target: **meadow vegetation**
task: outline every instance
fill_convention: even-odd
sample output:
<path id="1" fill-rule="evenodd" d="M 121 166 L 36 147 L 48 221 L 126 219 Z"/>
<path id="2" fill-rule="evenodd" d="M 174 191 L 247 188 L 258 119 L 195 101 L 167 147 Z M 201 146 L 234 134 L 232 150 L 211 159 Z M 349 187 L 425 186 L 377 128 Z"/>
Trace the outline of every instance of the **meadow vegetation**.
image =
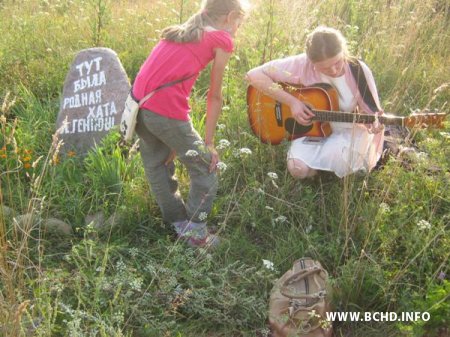
<path id="1" fill-rule="evenodd" d="M 99 45 L 115 50 L 132 81 L 165 26 L 186 20 L 198 7 L 198 1 L 90 0 L 0 0 L 0 131 L 0 336 L 269 336 L 266 313 L 269 294 L 274 281 L 300 257 L 309 256 L 319 260 L 328 271 L 333 289 L 332 302 L 336 311 L 430 312 L 429 322 L 335 322 L 335 336 L 441 336 L 448 336 L 450 323 L 450 208 L 449 191 L 450 174 L 449 121 L 442 130 L 412 130 L 403 145 L 417 147 L 417 152 L 403 158 L 389 157 L 382 168 L 366 175 L 351 176 L 341 180 L 328 175 L 311 182 L 294 181 L 285 169 L 286 144 L 275 146 L 263 145 L 252 135 L 247 121 L 245 72 L 267 60 L 302 52 L 306 34 L 319 24 L 337 27 L 347 36 L 352 52 L 366 61 L 373 70 L 385 110 L 402 116 L 420 108 L 448 112 L 450 68 L 450 0 L 411 0 L 254 0 L 253 9 L 238 34 L 235 51 L 224 78 L 224 106 L 216 139 L 225 168 L 220 175 L 220 189 L 209 222 L 225 241 L 216 251 L 193 250 L 176 241 L 173 230 L 163 223 L 156 203 L 150 192 L 136 147 L 120 147 L 118 132 L 113 132 L 86 156 L 58 154 L 58 139 L 53 136 L 63 83 L 76 52 Z M 203 132 L 208 70 L 199 77 L 192 99 L 194 125 Z M 48 218 L 59 218 L 71 227 L 63 233 L 49 229 Z M 185 170 L 180 166 L 176 166 L 183 194 L 189 189 Z M 262 259 L 274 262 L 274 271 L 264 267 Z"/>

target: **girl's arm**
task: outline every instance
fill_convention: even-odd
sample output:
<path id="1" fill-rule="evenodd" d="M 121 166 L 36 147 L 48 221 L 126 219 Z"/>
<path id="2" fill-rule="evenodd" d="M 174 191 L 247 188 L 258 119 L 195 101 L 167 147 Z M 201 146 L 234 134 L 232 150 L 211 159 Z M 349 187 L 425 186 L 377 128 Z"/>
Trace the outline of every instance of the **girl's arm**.
<path id="1" fill-rule="evenodd" d="M 300 124 L 307 125 L 311 123 L 310 120 L 314 115 L 306 105 L 292 95 L 283 90 L 272 78 L 282 78 L 286 76 L 282 70 L 274 67 L 262 65 L 249 71 L 246 78 L 249 83 L 257 89 L 263 92 L 276 100 L 289 106 L 293 116 Z"/>
<path id="2" fill-rule="evenodd" d="M 248 72 L 246 78 L 249 83 L 254 87 L 280 102 L 290 106 L 293 102 L 297 100 L 296 98 L 282 89 L 274 80 L 274 78 L 277 78 L 281 75 L 283 75 L 281 70 L 275 67 L 267 66 L 263 65 L 253 69 Z"/>
<path id="3" fill-rule="evenodd" d="M 230 58 L 231 54 L 219 48 L 215 49 L 215 56 L 212 67 L 209 91 L 207 97 L 207 110 L 205 134 L 205 144 L 211 153 L 212 157 L 210 165 L 210 172 L 214 171 L 219 160 L 219 156 L 214 146 L 214 136 L 217 124 L 222 108 L 222 84 L 225 68 Z"/>

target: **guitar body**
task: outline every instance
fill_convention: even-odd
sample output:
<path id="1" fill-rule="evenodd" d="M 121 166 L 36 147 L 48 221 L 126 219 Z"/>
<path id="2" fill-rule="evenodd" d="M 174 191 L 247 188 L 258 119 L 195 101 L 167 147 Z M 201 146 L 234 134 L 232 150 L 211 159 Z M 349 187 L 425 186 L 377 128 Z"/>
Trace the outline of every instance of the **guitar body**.
<path id="1" fill-rule="evenodd" d="M 250 125 L 254 134 L 264 143 L 277 144 L 281 143 L 284 139 L 291 140 L 304 136 L 317 137 L 328 137 L 331 133 L 331 128 L 328 122 L 314 122 L 308 126 L 303 126 L 295 121 L 288 105 L 282 104 L 274 99 L 249 85 L 247 93 L 248 114 Z M 290 85 L 281 85 L 283 89 L 291 94 L 313 109 L 320 110 L 339 110 L 339 103 L 337 91 L 330 85 L 324 83 L 320 83 L 315 85 L 307 87 L 301 87 Z"/>

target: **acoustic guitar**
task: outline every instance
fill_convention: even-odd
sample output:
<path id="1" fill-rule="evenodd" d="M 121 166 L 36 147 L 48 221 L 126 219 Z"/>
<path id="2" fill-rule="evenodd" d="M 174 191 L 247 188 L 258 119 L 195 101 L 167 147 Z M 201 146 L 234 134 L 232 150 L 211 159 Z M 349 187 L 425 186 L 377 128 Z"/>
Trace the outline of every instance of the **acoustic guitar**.
<path id="1" fill-rule="evenodd" d="M 248 115 L 251 128 L 254 134 L 263 142 L 275 145 L 280 143 L 284 140 L 292 140 L 303 136 L 316 137 L 327 137 L 333 132 L 328 122 L 338 122 L 372 124 L 376 118 L 374 114 L 364 114 L 339 111 L 338 93 L 331 85 L 324 83 L 319 83 L 312 86 L 297 86 L 279 83 L 281 88 L 294 96 L 310 107 L 315 116 L 311 125 L 305 126 L 296 122 L 291 113 L 289 106 L 279 102 L 250 85 L 247 92 Z M 378 117 L 379 122 L 385 125 L 395 125 L 408 128 L 432 126 L 442 128 L 446 113 L 420 113 L 406 117 L 384 114 Z"/>

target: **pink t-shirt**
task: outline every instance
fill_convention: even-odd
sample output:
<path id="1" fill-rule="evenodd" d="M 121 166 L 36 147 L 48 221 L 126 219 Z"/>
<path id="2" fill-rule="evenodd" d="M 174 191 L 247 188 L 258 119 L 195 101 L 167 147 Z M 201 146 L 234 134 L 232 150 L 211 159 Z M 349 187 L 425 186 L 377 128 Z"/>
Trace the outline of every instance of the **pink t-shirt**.
<path id="1" fill-rule="evenodd" d="M 133 85 L 133 94 L 136 99 L 139 100 L 158 87 L 169 82 L 178 80 L 193 75 L 194 76 L 184 81 L 162 89 L 157 92 L 142 105 L 143 108 L 172 119 L 185 120 L 189 119 L 190 106 L 188 101 L 193 86 L 199 74 L 215 56 L 215 49 L 220 48 L 227 52 L 232 52 L 234 47 L 232 37 L 228 32 L 220 30 L 204 31 L 202 40 L 198 42 L 178 43 L 162 40 L 158 43 L 142 66 L 137 76 Z"/>

